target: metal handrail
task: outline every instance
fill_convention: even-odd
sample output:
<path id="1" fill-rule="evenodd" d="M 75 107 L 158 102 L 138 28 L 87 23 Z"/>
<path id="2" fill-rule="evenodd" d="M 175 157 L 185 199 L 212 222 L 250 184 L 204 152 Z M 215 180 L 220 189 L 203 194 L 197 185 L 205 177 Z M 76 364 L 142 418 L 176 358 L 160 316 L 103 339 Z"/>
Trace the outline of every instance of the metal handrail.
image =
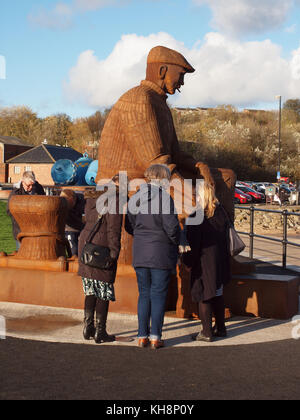
<path id="1" fill-rule="evenodd" d="M 239 234 L 249 236 L 250 240 L 249 249 L 249 258 L 253 259 L 254 249 L 254 238 L 258 238 L 265 239 L 270 241 L 277 242 L 282 244 L 282 267 L 286 269 L 287 251 L 287 245 L 295 246 L 300 248 L 300 244 L 289 241 L 288 242 L 287 222 L 287 218 L 291 215 L 300 217 L 300 213 L 294 212 L 290 212 L 286 210 L 274 210 L 257 208 L 252 205 L 250 207 L 242 206 L 235 206 L 235 208 L 250 211 L 250 232 L 245 232 L 237 231 Z M 254 216 L 255 212 L 261 212 L 281 214 L 283 217 L 283 230 L 282 239 L 274 238 L 268 236 L 256 234 L 254 232 Z"/>

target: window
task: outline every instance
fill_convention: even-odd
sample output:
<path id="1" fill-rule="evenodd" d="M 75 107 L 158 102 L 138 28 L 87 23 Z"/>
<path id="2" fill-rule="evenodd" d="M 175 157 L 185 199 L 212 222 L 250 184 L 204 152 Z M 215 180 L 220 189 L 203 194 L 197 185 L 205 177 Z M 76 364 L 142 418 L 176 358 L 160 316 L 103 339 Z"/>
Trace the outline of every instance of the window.
<path id="1" fill-rule="evenodd" d="M 32 171 L 31 166 L 25 166 L 25 171 L 31 171 L 31 169 Z"/>
<path id="2" fill-rule="evenodd" d="M 21 171 L 19 166 L 15 166 L 14 169 L 14 174 L 20 174 L 21 172 Z"/>

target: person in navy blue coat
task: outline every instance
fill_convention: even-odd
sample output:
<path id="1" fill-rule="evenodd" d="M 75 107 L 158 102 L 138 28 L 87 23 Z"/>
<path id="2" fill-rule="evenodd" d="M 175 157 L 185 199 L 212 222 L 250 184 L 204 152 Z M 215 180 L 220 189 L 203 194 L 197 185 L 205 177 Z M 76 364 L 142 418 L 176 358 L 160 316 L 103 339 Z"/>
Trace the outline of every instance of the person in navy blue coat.
<path id="1" fill-rule="evenodd" d="M 166 165 L 155 164 L 146 170 L 145 174 L 148 184 L 142 184 L 139 191 L 130 198 L 128 205 L 128 212 L 125 226 L 128 233 L 133 235 L 133 266 L 136 272 L 139 291 L 138 310 L 138 316 L 139 328 L 138 335 L 140 347 L 145 347 L 150 344 L 153 349 L 163 347 L 164 343 L 161 339 L 167 293 L 171 274 L 176 268 L 180 235 L 180 227 L 173 200 L 162 186 L 162 180 L 170 181 L 171 173 Z"/>

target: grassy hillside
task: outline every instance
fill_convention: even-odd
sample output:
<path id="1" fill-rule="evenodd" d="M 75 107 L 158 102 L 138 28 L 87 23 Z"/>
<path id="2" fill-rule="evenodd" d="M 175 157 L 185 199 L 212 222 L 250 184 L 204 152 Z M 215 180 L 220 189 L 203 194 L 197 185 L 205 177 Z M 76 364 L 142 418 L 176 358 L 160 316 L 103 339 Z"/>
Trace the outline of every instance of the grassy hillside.
<path id="1" fill-rule="evenodd" d="M 178 138 L 181 142 L 181 148 L 185 151 L 192 154 L 197 160 L 201 160 L 212 167 L 232 168 L 240 180 L 269 181 L 275 182 L 278 168 L 279 145 L 278 138 L 278 113 L 271 111 L 240 112 L 229 106 L 222 106 L 217 108 L 205 110 L 201 109 L 187 110 L 172 108 L 172 113 Z M 294 181 L 300 179 L 300 109 L 298 113 L 285 109 L 282 113 L 282 123 L 280 152 L 281 162 L 281 175 L 290 177 Z"/>
<path id="2" fill-rule="evenodd" d="M 10 253 L 16 250 L 16 246 L 15 241 L 12 234 L 12 225 L 10 217 L 6 214 L 6 210 L 7 202 L 5 201 L 0 201 L 0 251 L 3 251 L 7 253 Z"/>

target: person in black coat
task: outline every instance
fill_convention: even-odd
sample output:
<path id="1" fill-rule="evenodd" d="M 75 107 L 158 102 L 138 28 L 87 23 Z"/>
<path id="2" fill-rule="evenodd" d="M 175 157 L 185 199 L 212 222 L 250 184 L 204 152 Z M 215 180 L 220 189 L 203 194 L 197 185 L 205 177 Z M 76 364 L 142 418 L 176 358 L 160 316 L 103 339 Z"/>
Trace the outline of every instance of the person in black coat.
<path id="1" fill-rule="evenodd" d="M 223 294 L 223 287 L 231 280 L 230 257 L 228 243 L 228 218 L 223 207 L 219 203 L 215 196 L 214 189 L 208 184 L 204 182 L 204 219 L 202 224 L 194 225 L 187 224 L 186 229 L 187 239 L 192 250 L 183 256 L 183 261 L 187 267 L 191 268 L 191 293 L 193 301 L 198 303 L 199 317 L 202 322 L 202 326 L 203 330 L 193 338 L 200 341 L 200 340 L 209 342 L 213 340 L 213 336 L 225 337 L 227 334 L 225 324 L 225 308 Z M 212 327 L 212 312 L 215 316 L 216 322 L 214 329 Z"/>
<path id="2" fill-rule="evenodd" d="M 65 189 L 61 192 L 60 196 L 66 199 L 68 203 L 68 215 L 65 228 L 65 236 L 69 243 L 72 256 L 78 256 L 78 239 L 80 233 L 84 227 L 83 217 L 85 204 L 85 200 L 82 194 L 78 193 L 70 189 Z"/>
<path id="3" fill-rule="evenodd" d="M 138 335 L 140 347 L 146 347 L 149 343 L 153 349 L 163 347 L 164 343 L 161 339 L 167 293 L 171 273 L 175 270 L 177 261 L 180 232 L 180 227 L 173 200 L 161 185 L 163 179 L 169 181 L 171 176 L 168 166 L 156 164 L 147 169 L 145 173 L 148 184 L 142 184 L 139 191 L 130 198 L 128 205 L 128 214 L 126 220 L 126 229 L 129 234 L 133 234 L 133 266 L 136 272 L 139 290 L 138 313 L 139 330 Z M 150 329 L 150 319 L 152 324 Z"/>
<path id="4" fill-rule="evenodd" d="M 109 209 L 109 202 L 99 206 L 98 200 L 104 192 L 98 191 L 87 191 L 85 195 L 86 202 L 85 209 L 86 224 L 80 234 L 78 247 L 79 263 L 78 273 L 82 278 L 84 294 L 85 294 L 84 311 L 84 325 L 83 336 L 87 340 L 93 337 L 96 343 L 110 342 L 115 341 L 115 336 L 107 334 L 106 325 L 110 301 L 115 301 L 114 283 L 116 278 L 117 262 L 121 247 L 121 234 L 123 218 L 123 214 L 119 210 L 119 202 L 120 192 L 118 186 L 118 176 L 115 176 L 111 182 L 116 186 L 110 188 L 113 197 L 116 205 L 115 209 Z M 83 249 L 99 217 L 102 219 L 101 224 L 91 239 L 92 243 L 96 245 L 101 245 L 110 249 L 110 267 L 103 269 L 91 267 L 83 263 L 80 258 Z M 109 210 L 102 216 L 105 205 Z M 96 327 L 94 323 L 94 316 L 96 312 Z"/>
<path id="5" fill-rule="evenodd" d="M 20 228 L 9 209 L 10 200 L 12 196 L 17 195 L 45 195 L 45 192 L 41 184 L 36 180 L 35 175 L 32 171 L 25 171 L 22 176 L 22 178 L 17 188 L 13 189 L 9 196 L 8 200 L 7 209 L 7 214 L 11 217 L 12 223 L 13 235 L 16 242 L 16 247 L 18 252 L 20 247 L 20 243 L 17 238 L 17 237 L 20 232 Z"/>

